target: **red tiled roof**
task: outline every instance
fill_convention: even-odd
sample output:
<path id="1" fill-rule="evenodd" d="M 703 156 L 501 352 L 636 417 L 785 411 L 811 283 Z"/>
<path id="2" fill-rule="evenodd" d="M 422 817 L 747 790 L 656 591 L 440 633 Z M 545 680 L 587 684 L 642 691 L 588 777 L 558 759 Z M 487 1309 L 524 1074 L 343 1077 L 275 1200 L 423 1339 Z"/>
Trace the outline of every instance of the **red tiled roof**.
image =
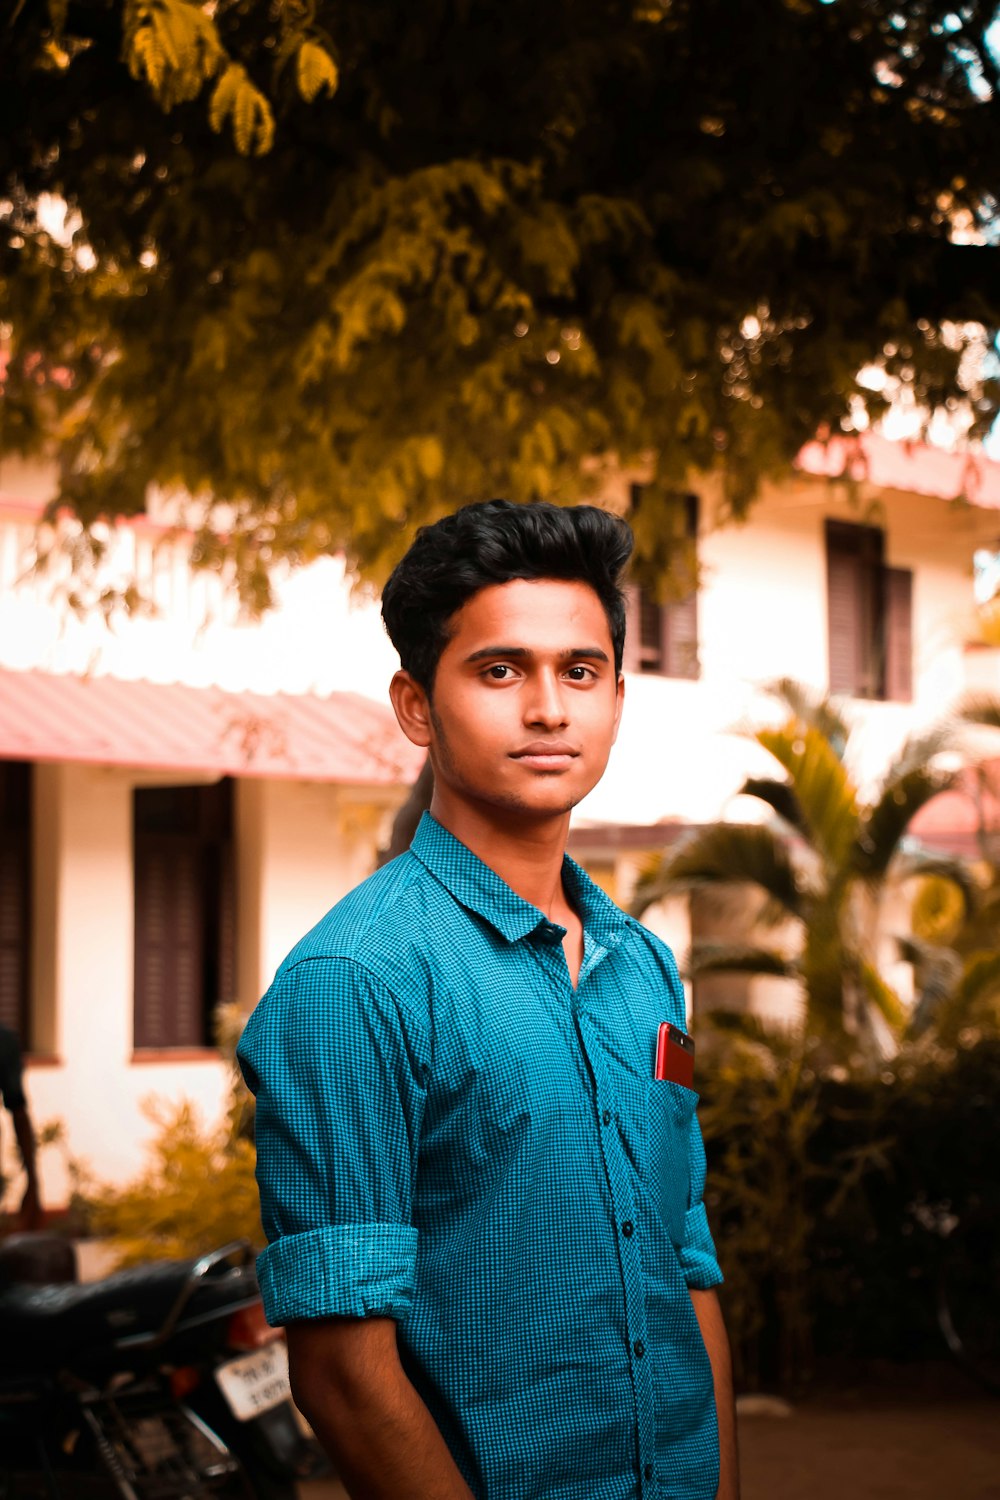
<path id="1" fill-rule="evenodd" d="M 825 443 L 815 441 L 805 445 L 797 456 L 796 467 L 809 474 L 835 478 L 845 475 L 856 480 L 864 480 L 877 487 L 947 499 L 963 498 L 973 505 L 989 509 L 1000 508 L 1000 463 L 980 453 L 950 452 L 921 443 L 891 440 L 877 433 L 868 432 L 853 437 L 836 437 Z"/>
<path id="2" fill-rule="evenodd" d="M 582 853 L 588 856 L 611 855 L 619 852 L 658 851 L 667 848 L 699 826 L 676 819 L 667 819 L 654 824 L 638 825 L 601 823 L 571 827 L 568 840 L 568 849 L 573 856 Z"/>
<path id="3" fill-rule="evenodd" d="M 413 782 L 423 761 L 423 752 L 410 744 L 401 733 L 389 708 L 355 693 L 335 693 L 328 696 L 240 693 L 101 677 L 87 678 L 30 671 L 0 671 L 0 758 L 36 761 L 59 761 L 253 777 L 316 780 L 380 788 Z"/>

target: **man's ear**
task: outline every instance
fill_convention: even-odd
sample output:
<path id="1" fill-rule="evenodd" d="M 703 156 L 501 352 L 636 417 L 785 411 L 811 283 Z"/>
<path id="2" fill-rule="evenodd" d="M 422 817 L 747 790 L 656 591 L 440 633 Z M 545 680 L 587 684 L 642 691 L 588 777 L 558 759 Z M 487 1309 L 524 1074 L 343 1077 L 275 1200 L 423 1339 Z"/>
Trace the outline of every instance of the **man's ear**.
<path id="1" fill-rule="evenodd" d="M 398 722 L 403 732 L 412 743 L 423 748 L 429 747 L 431 740 L 430 702 L 425 690 L 406 670 L 399 670 L 394 675 L 389 686 L 389 696 Z"/>
<path id="2" fill-rule="evenodd" d="M 625 678 L 623 673 L 619 673 L 616 686 L 616 703 L 612 743 L 616 742 L 619 730 L 624 702 L 625 684 Z"/>

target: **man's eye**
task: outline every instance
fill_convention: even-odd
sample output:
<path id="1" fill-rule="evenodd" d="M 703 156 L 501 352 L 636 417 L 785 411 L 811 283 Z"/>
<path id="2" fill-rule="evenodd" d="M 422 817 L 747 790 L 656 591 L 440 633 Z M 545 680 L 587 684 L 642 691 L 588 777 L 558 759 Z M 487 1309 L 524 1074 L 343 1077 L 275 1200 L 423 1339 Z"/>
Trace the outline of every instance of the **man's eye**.
<path id="1" fill-rule="evenodd" d="M 509 666 L 505 664 L 495 664 L 488 668 L 486 674 L 491 680 L 500 681 L 506 680 L 507 675 L 511 670 Z"/>
<path id="2" fill-rule="evenodd" d="M 567 674 L 572 681 L 584 681 L 594 676 L 593 669 L 585 666 L 573 666 L 568 669 Z"/>

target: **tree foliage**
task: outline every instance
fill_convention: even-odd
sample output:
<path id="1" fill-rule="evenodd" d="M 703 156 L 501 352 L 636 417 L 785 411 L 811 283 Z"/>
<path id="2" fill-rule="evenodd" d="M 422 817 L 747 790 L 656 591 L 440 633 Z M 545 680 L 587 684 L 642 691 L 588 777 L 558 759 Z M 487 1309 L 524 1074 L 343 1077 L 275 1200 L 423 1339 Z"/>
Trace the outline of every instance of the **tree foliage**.
<path id="1" fill-rule="evenodd" d="M 778 471 L 821 426 L 849 418 L 861 368 L 877 361 L 929 406 L 970 398 L 978 432 L 991 423 L 999 396 L 943 320 L 1000 327 L 996 245 L 954 242 L 954 224 L 991 233 L 1000 176 L 1000 110 L 995 62 L 985 40 L 995 1 L 769 0 L 737 10 L 723 0 L 658 0 L 636 5 L 425 0 L 403 9 L 391 0 L 21 0 L 7 4 L 0 64 L 0 288 L 4 342 L 2 449 L 57 453 L 64 501 L 84 518 L 142 510 L 151 485 L 201 497 L 209 521 L 196 554 L 203 563 L 234 562 L 247 594 L 264 598 L 269 563 L 344 547 L 362 573 L 384 574 L 413 525 L 486 494 L 574 501 L 610 461 L 644 470 L 652 485 L 637 522 L 641 562 L 653 576 L 671 542 L 663 511 L 694 471 L 720 470 L 733 510 L 744 510 L 762 474 Z M 69 204 L 75 241 L 65 246 L 38 214 L 53 196 Z"/>

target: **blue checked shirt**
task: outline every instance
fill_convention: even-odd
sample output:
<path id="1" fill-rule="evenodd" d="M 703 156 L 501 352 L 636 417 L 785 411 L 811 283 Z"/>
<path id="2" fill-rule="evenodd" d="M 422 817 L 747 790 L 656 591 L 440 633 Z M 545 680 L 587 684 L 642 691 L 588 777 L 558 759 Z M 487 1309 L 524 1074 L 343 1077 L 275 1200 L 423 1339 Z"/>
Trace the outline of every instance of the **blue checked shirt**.
<path id="1" fill-rule="evenodd" d="M 427 814 L 409 850 L 351 892 L 292 951 L 246 1026 L 238 1055 L 257 1102 L 258 1177 L 268 1246 L 257 1263 L 267 1315 L 272 1324 L 331 1315 L 393 1317 L 402 1361 L 478 1500 L 713 1500 L 718 1481 L 718 1439 L 710 1368 L 688 1291 L 721 1281 L 702 1201 L 705 1159 L 692 1091 L 652 1077 L 658 1023 L 684 1024 L 683 992 L 670 950 L 613 904 L 569 858 L 564 886 L 585 927 L 585 961 L 574 991 L 561 944 L 565 931 L 524 900 Z"/>

